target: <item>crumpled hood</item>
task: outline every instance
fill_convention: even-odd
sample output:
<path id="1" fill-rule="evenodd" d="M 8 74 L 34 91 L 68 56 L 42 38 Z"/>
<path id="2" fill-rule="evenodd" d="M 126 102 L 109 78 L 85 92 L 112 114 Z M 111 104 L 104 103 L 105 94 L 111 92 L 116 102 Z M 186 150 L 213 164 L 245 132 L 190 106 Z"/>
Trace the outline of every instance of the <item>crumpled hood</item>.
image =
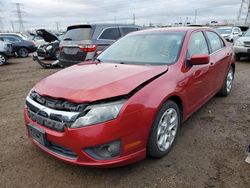
<path id="1" fill-rule="evenodd" d="M 51 43 L 49 42 L 56 41 L 60 41 L 58 37 L 55 35 L 49 32 L 44 29 L 40 29 L 36 30 L 37 35 L 41 36 L 44 40 L 45 41 Z"/>
<path id="2" fill-rule="evenodd" d="M 152 78 L 167 71 L 169 66 L 155 66 L 133 65 L 122 64 L 104 63 L 100 63 L 98 64 L 78 64 L 62 70 L 40 81 L 34 88 L 40 95 L 53 97 L 54 98 L 62 98 L 69 101 L 78 103 L 87 102 L 91 102 L 99 100 L 125 95 L 129 93 L 138 86 Z"/>

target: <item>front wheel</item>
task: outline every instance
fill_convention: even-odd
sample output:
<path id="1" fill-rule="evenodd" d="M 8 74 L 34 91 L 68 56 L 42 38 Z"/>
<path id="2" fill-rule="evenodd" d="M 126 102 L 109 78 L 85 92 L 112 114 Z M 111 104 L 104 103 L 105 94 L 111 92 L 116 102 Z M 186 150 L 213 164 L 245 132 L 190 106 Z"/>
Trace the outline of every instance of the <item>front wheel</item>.
<path id="1" fill-rule="evenodd" d="M 0 66 L 6 64 L 7 62 L 7 57 L 3 54 L 0 53 Z"/>
<path id="2" fill-rule="evenodd" d="M 28 51 L 26 48 L 22 47 L 20 48 L 19 48 L 17 53 L 19 57 L 26 58 L 24 57 L 28 57 L 29 52 Z"/>
<path id="3" fill-rule="evenodd" d="M 231 66 L 228 72 L 225 80 L 221 89 L 218 94 L 221 96 L 227 96 L 231 93 L 234 77 L 234 71 L 232 66 Z"/>
<path id="4" fill-rule="evenodd" d="M 178 105 L 174 102 L 170 100 L 163 105 L 158 113 L 154 122 L 152 128 L 148 142 L 147 148 L 147 152 L 149 156 L 157 158 L 160 158 L 164 156 L 169 152 L 173 145 L 176 138 L 179 127 L 181 122 L 180 111 Z"/>

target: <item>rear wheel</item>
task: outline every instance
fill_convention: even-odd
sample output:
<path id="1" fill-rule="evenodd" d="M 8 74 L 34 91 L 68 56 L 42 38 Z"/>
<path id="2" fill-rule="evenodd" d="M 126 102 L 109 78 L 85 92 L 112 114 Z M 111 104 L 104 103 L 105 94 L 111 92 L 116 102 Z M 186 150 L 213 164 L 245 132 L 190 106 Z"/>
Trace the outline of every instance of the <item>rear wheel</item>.
<path id="1" fill-rule="evenodd" d="M 152 128 L 149 139 L 147 148 L 147 152 L 149 156 L 157 158 L 160 158 L 164 156 L 169 152 L 173 145 L 177 135 L 177 132 L 179 128 L 181 122 L 180 111 L 178 105 L 174 102 L 170 100 L 163 105 L 158 113 L 154 122 Z"/>
<path id="2" fill-rule="evenodd" d="M 6 64 L 7 62 L 7 58 L 4 54 L 0 53 L 0 66 Z"/>
<path id="3" fill-rule="evenodd" d="M 28 57 L 29 52 L 28 51 L 25 47 L 20 47 L 22 48 L 19 48 L 17 52 L 18 56 L 24 58 L 24 57 Z"/>
<path id="4" fill-rule="evenodd" d="M 221 89 L 218 94 L 221 96 L 227 96 L 231 93 L 234 77 L 234 71 L 232 66 L 231 66 L 228 72 L 225 80 Z"/>

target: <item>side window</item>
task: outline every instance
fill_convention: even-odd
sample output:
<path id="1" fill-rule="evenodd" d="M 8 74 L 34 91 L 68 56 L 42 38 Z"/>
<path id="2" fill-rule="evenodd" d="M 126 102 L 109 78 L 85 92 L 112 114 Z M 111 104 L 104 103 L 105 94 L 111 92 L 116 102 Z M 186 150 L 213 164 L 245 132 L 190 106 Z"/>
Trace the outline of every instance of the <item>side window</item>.
<path id="1" fill-rule="evenodd" d="M 121 27 L 121 32 L 122 30 L 123 35 L 125 35 L 131 32 L 138 31 L 138 28 L 132 27 Z"/>
<path id="2" fill-rule="evenodd" d="M 4 41 L 2 37 L 0 37 L 0 41 Z"/>
<path id="3" fill-rule="evenodd" d="M 192 55 L 199 54 L 209 54 L 209 52 L 206 40 L 202 32 L 197 32 L 193 34 L 192 35 L 189 43 L 188 50 L 188 57 L 189 59 Z"/>
<path id="4" fill-rule="evenodd" d="M 224 47 L 224 43 L 221 39 L 216 33 L 212 32 L 206 31 L 206 34 L 208 38 L 209 42 L 210 43 L 212 52 L 214 52 Z"/>
<path id="5" fill-rule="evenodd" d="M 99 38 L 100 39 L 115 40 L 116 40 L 121 37 L 120 33 L 119 28 L 108 28 L 106 29 L 105 29 Z"/>
<path id="6" fill-rule="evenodd" d="M 3 37 L 4 41 L 9 42 L 18 42 L 19 40 L 13 37 Z"/>

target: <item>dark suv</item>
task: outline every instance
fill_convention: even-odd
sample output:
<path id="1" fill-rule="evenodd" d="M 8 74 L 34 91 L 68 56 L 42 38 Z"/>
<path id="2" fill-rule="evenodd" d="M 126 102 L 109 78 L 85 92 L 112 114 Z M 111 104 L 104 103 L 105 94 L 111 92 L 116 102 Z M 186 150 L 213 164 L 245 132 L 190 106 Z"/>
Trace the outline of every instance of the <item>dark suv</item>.
<path id="1" fill-rule="evenodd" d="M 69 66 L 89 59 L 93 59 L 97 54 L 95 52 L 102 51 L 121 37 L 131 32 L 140 30 L 140 26 L 124 24 L 91 24 L 89 25 L 77 25 L 69 26 L 63 39 L 60 44 L 59 64 L 63 66 Z"/>
<path id="2" fill-rule="evenodd" d="M 0 40 L 6 42 L 8 42 L 12 44 L 13 52 L 17 54 L 20 57 L 26 57 L 31 53 L 37 50 L 36 49 L 34 42 L 33 42 L 24 36 L 20 34 L 16 33 L 0 33 Z"/>

